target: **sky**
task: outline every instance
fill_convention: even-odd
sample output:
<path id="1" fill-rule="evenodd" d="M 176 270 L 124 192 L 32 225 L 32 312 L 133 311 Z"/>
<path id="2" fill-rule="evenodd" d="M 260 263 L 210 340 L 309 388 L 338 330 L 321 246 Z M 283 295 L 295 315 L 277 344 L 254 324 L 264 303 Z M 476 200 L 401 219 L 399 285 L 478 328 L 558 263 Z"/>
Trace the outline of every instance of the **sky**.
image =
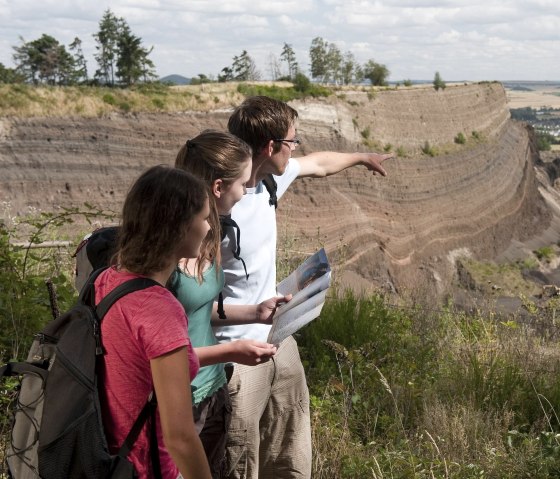
<path id="1" fill-rule="evenodd" d="M 254 60 L 263 79 L 271 78 L 271 64 L 279 59 L 285 42 L 293 48 L 301 71 L 309 76 L 309 50 L 312 40 L 318 36 L 335 45 L 343 52 L 351 52 L 361 65 L 371 59 L 386 66 L 390 72 L 389 81 L 416 80 L 433 80 L 436 71 L 447 81 L 508 81 L 560 81 L 560 0 L 392 0 L 380 1 L 358 0 L 154 0 L 0 0 L 0 63 L 13 68 L 13 46 L 21 45 L 21 39 L 32 42 L 46 32 L 67 47 L 77 35 L 82 41 L 90 75 L 98 68 L 93 57 L 95 46 L 93 34 L 97 32 L 101 16 L 109 7 L 116 16 L 125 18 L 134 34 L 142 38 L 144 47 L 154 48 L 150 56 L 160 77 L 175 74 L 191 77 L 202 74 L 215 77 L 245 49 Z"/>

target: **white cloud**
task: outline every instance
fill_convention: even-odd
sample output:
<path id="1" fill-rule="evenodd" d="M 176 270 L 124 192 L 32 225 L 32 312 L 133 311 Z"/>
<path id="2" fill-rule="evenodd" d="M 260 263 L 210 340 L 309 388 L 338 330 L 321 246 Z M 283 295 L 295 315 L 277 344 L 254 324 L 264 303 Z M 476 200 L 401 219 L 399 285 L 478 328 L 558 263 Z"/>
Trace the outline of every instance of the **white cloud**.
<path id="1" fill-rule="evenodd" d="M 436 68 L 449 81 L 456 79 L 560 79 L 560 34 L 560 2 L 549 0 L 489 0 L 485 1 L 447 0 L 273 0 L 269 1 L 239 0 L 214 1 L 202 0 L 104 0 L 93 2 L 86 0 L 0 0 L 0 62 L 12 67 L 12 46 L 18 45 L 20 35 L 29 42 L 46 32 L 68 46 L 76 35 L 82 39 L 90 71 L 96 70 L 92 56 L 95 50 L 93 34 L 104 11 L 109 7 L 118 16 L 124 17 L 135 34 L 141 37 L 147 46 L 154 46 L 152 57 L 160 75 L 175 73 L 191 76 L 199 73 L 216 74 L 244 49 L 255 59 L 261 71 L 266 74 L 271 53 L 278 58 L 285 42 L 291 44 L 301 67 L 306 70 L 309 64 L 308 51 L 312 39 L 318 36 L 337 44 L 342 51 L 351 51 L 360 63 L 372 58 L 387 65 L 393 78 L 431 79 Z"/>

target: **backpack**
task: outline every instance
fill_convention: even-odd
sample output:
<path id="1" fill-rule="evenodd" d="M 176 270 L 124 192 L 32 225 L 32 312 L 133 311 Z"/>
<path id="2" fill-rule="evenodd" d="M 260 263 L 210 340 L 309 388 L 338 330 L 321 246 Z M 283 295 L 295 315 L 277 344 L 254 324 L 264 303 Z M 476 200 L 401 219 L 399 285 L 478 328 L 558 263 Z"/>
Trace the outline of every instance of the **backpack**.
<path id="1" fill-rule="evenodd" d="M 75 277 L 75 285 L 78 291 L 82 290 L 92 272 L 109 265 L 111 258 L 116 250 L 117 245 L 118 227 L 114 226 L 99 228 L 87 235 L 78 246 L 73 256 L 76 260 Z"/>
<path id="2" fill-rule="evenodd" d="M 116 456 L 109 453 L 102 423 L 98 389 L 97 365 L 103 353 L 100 331 L 100 322 L 114 303 L 127 294 L 159 284 L 149 278 L 135 278 L 120 285 L 112 291 L 95 307 L 94 280 L 102 270 L 98 270 L 92 276 L 81 292 L 77 303 L 67 312 L 49 323 L 35 338 L 26 361 L 9 363 L 0 368 L 0 376 L 21 376 L 20 389 L 15 400 L 14 422 L 6 454 L 6 458 L 11 476 L 16 479 L 104 478 L 129 479 L 137 477 L 133 465 L 126 458 L 147 419 L 151 418 L 151 454 L 155 477 L 160 477 L 158 448 L 155 440 L 155 418 L 156 400 L 151 394 Z"/>

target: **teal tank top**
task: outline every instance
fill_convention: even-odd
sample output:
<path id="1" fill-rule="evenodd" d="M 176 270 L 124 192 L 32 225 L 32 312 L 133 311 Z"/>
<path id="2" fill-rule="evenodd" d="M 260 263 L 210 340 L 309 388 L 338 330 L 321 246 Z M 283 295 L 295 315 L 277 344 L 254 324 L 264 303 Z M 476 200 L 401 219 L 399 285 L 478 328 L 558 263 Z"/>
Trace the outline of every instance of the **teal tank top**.
<path id="1" fill-rule="evenodd" d="M 224 273 L 220 266 L 217 275 L 214 262 L 203 274 L 203 282 L 199 283 L 197 278 L 181 272 L 176 273 L 172 287 L 177 298 L 185 309 L 188 319 L 188 334 L 194 347 L 209 346 L 219 344 L 211 327 L 211 316 L 213 304 L 224 285 Z M 203 399 L 210 396 L 221 387 L 226 384 L 226 376 L 224 370 L 224 364 L 209 365 L 201 368 L 191 384 L 193 400 L 193 405 L 199 404 Z"/>

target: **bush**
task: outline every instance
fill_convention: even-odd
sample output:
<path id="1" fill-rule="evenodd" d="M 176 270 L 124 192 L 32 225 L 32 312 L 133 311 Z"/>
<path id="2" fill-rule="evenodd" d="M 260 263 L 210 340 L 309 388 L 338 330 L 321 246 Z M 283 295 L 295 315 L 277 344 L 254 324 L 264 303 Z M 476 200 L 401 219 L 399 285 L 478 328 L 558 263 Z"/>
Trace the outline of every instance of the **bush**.
<path id="1" fill-rule="evenodd" d="M 116 105 L 116 101 L 113 95 L 109 93 L 105 93 L 102 97 L 102 100 L 106 103 L 110 105 Z"/>
<path id="2" fill-rule="evenodd" d="M 312 84 L 304 92 L 298 91 L 293 87 L 280 87 L 276 85 L 269 86 L 267 85 L 258 85 L 254 84 L 240 83 L 236 89 L 239 93 L 248 97 L 251 96 L 261 95 L 268 96 L 277 100 L 287 102 L 296 99 L 304 98 L 308 96 L 315 97 L 325 97 L 330 95 L 333 93 L 330 89 L 317 85 Z"/>
<path id="3" fill-rule="evenodd" d="M 464 144 L 466 143 L 466 139 L 465 135 L 461 132 L 457 134 L 454 139 L 454 142 L 458 144 Z"/>
<path id="4" fill-rule="evenodd" d="M 429 145 L 431 144 L 427 141 L 426 140 L 421 150 L 425 154 L 432 157 L 436 156 L 437 152 L 437 151 L 434 146 Z"/>
<path id="5" fill-rule="evenodd" d="M 535 256 L 540 260 L 544 260 L 549 261 L 553 258 L 555 257 L 555 252 L 553 247 L 549 246 L 544 246 L 534 251 Z"/>
<path id="6" fill-rule="evenodd" d="M 436 72 L 434 77 L 433 84 L 436 91 L 438 91 L 439 89 L 443 89 L 442 90 L 446 88 L 446 83 L 443 81 L 439 72 Z"/>
<path id="7" fill-rule="evenodd" d="M 293 87 L 295 91 L 303 93 L 309 92 L 312 86 L 311 82 L 307 76 L 300 72 L 298 72 L 295 76 L 294 80 L 293 81 Z"/>
<path id="8" fill-rule="evenodd" d="M 369 139 L 371 132 L 370 128 L 368 127 L 366 127 L 360 132 L 361 136 L 365 139 Z"/>
<path id="9" fill-rule="evenodd" d="M 335 479 L 363 477 L 443 477 L 500 479 L 506 477 L 527 477 L 543 479 L 558 476 L 560 469 L 559 421 L 556 409 L 560 401 L 560 358 L 557 339 L 545 344 L 517 322 L 502 322 L 476 314 L 469 315 L 447 309 L 389 304 L 386 298 L 377 294 L 359 297 L 350 291 L 327 300 L 320 317 L 299 333 L 298 341 L 310 388 L 314 461 L 313 477 L 320 479 Z"/>

